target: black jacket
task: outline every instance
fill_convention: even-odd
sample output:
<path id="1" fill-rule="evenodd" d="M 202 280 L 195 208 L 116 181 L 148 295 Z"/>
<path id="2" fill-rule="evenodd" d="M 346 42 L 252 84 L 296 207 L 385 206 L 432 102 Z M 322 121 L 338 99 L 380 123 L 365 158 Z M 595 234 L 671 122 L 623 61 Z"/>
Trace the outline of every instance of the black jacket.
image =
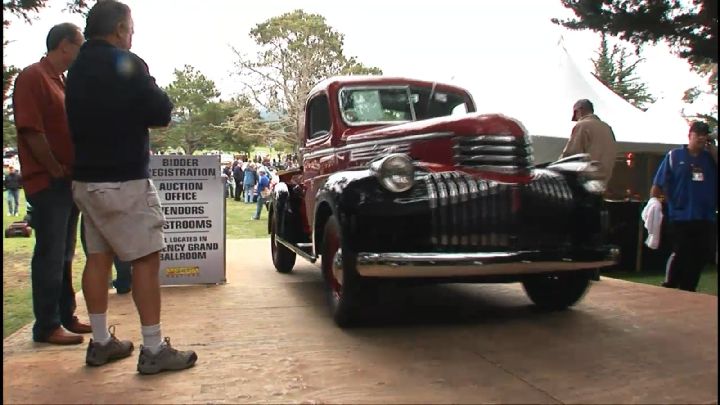
<path id="1" fill-rule="evenodd" d="M 233 168 L 233 176 L 236 182 L 241 183 L 243 180 L 244 174 L 241 165 L 237 164 L 235 168 Z"/>
<path id="2" fill-rule="evenodd" d="M 86 182 L 110 182 L 149 178 L 149 127 L 169 125 L 173 106 L 167 94 L 156 85 L 155 80 L 149 73 L 146 63 L 135 54 L 118 48 L 102 40 L 91 39 L 83 45 L 74 64 L 69 68 L 66 84 L 66 109 L 75 151 L 75 163 L 73 169 L 73 179 Z"/>
<path id="3" fill-rule="evenodd" d="M 22 179 L 21 181 L 21 176 L 16 172 L 12 173 L 9 173 L 4 176 L 4 183 L 3 185 L 5 189 L 20 189 L 21 187 Z"/>

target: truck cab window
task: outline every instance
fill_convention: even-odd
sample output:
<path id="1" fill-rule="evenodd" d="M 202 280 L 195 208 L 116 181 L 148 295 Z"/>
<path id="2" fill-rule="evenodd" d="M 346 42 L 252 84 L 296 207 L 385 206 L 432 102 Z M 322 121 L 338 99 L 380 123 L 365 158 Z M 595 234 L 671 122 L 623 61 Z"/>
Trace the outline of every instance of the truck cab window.
<path id="1" fill-rule="evenodd" d="M 446 116 L 468 112 L 472 107 L 466 100 L 465 93 L 442 91 L 429 86 L 389 86 L 361 86 L 355 87 L 349 86 L 340 90 L 339 95 L 342 118 L 350 126 L 364 125 L 392 124 Z"/>
<path id="2" fill-rule="evenodd" d="M 328 100 L 326 95 L 319 95 L 310 101 L 308 108 L 308 129 L 309 139 L 317 138 L 325 135 L 329 133 L 331 125 L 329 106 Z"/>

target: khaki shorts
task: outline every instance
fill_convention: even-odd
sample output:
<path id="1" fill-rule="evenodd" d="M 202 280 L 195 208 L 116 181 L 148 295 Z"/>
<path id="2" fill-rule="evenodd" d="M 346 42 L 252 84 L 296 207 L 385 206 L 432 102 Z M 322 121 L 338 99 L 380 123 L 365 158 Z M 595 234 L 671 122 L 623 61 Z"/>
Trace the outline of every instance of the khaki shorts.
<path id="1" fill-rule="evenodd" d="M 113 252 L 123 261 L 131 261 L 161 250 L 165 247 L 163 235 L 163 228 L 165 221 L 157 191 L 151 179 L 142 179 L 122 182 L 113 182 L 91 183 L 72 181 L 73 198 L 84 216 L 85 236 L 88 253 L 100 253 Z"/>

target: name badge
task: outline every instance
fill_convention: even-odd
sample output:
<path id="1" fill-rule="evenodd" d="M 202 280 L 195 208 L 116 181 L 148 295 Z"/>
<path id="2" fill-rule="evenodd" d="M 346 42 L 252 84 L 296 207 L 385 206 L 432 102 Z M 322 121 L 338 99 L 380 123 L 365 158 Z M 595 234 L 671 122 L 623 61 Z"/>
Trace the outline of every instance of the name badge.
<path id="1" fill-rule="evenodd" d="M 702 171 L 701 168 L 697 167 L 693 167 L 692 170 L 692 181 L 695 181 L 700 182 L 704 181 L 704 176 Z"/>

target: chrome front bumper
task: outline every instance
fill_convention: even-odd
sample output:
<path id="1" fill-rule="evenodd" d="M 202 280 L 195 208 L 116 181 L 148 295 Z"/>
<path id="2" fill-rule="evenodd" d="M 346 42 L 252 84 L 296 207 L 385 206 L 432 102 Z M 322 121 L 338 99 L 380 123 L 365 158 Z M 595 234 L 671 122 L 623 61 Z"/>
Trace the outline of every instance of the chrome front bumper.
<path id="1" fill-rule="evenodd" d="M 580 252 L 568 254 L 554 252 L 532 251 L 465 253 L 358 253 L 356 263 L 357 271 L 361 276 L 372 277 L 405 277 L 410 278 L 509 275 L 569 271 L 604 267 L 616 264 L 619 258 L 619 249 L 612 247 L 601 250 Z M 334 260 L 335 267 L 341 266 L 343 253 L 339 251 Z"/>

